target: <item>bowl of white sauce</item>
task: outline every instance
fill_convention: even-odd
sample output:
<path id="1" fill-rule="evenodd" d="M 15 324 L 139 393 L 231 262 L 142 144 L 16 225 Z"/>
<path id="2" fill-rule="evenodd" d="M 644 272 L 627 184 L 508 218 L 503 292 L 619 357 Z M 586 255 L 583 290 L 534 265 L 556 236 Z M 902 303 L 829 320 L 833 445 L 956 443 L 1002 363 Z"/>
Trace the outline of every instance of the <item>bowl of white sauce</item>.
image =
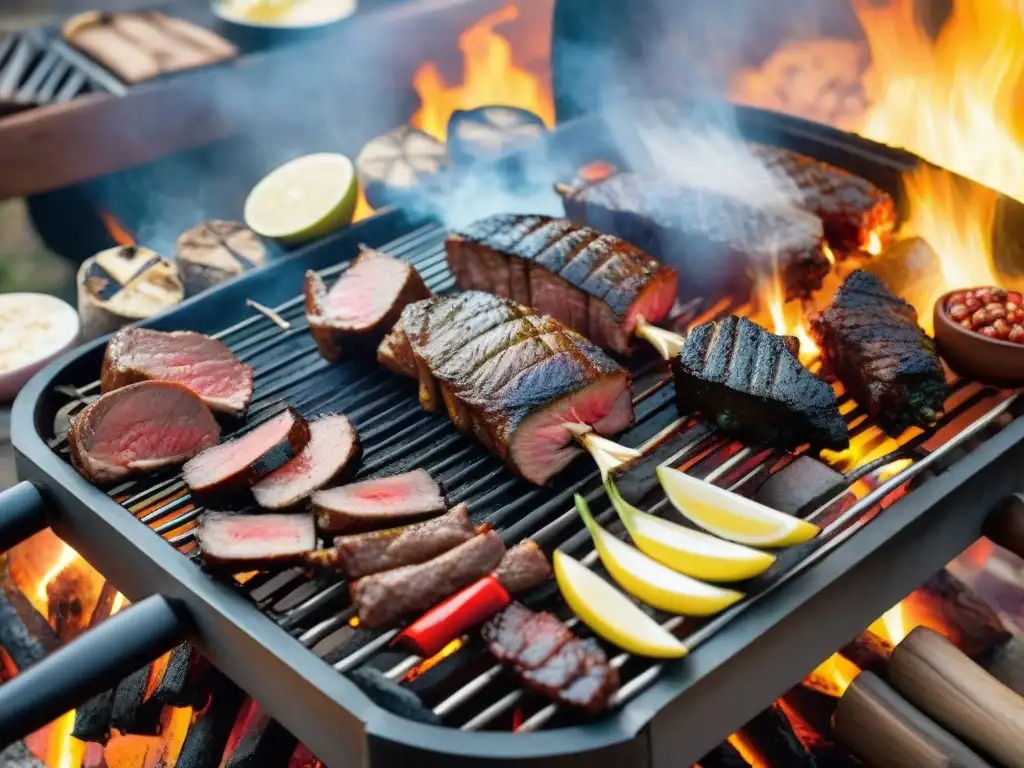
<path id="1" fill-rule="evenodd" d="M 244 50 L 252 50 L 313 37 L 328 30 L 335 24 L 353 14 L 357 8 L 358 0 L 212 0 L 212 9 L 220 24 L 222 34 Z"/>
<path id="2" fill-rule="evenodd" d="M 31 293 L 0 294 L 0 402 L 12 401 L 24 384 L 44 366 L 75 345 L 79 337 L 80 325 L 78 313 L 71 305 L 53 296 Z"/>

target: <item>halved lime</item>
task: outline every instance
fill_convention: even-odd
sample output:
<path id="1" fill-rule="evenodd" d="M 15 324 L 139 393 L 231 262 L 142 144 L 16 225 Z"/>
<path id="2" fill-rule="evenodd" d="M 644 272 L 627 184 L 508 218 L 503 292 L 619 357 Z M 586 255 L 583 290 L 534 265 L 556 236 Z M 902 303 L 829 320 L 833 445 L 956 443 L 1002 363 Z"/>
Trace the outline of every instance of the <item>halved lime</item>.
<path id="1" fill-rule="evenodd" d="M 352 161 L 342 154 L 319 153 L 297 158 L 277 168 L 257 183 L 245 202 L 244 217 L 249 228 L 263 236 L 293 245 L 316 239 L 349 224 L 352 219 L 358 195 L 358 185 Z"/>

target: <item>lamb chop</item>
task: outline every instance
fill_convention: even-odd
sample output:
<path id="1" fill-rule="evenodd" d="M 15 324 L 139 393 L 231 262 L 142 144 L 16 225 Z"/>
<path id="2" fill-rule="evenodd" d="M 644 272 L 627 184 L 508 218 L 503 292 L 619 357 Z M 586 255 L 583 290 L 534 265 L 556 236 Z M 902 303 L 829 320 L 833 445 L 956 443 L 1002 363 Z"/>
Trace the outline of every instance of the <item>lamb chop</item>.
<path id="1" fill-rule="evenodd" d="M 625 172 L 592 182 L 581 182 L 574 186 L 556 185 L 569 219 L 621 237 L 678 271 L 680 298 L 750 291 L 750 270 L 769 268 L 776 259 L 787 299 L 805 297 L 819 288 L 832 267 L 825 253 L 822 224 L 817 217 L 795 208 L 756 207 L 716 191 L 676 185 L 668 181 Z"/>
<path id="2" fill-rule="evenodd" d="M 231 350 L 220 341 L 199 333 L 186 331 L 166 333 L 148 329 L 130 327 L 117 332 L 109 341 L 105 352 L 100 379 L 102 391 L 109 392 L 126 385 L 149 380 L 177 382 L 195 391 L 213 411 L 239 416 L 244 415 L 253 396 L 253 373 L 251 367 L 240 362 Z"/>
<path id="3" fill-rule="evenodd" d="M 848 276 L 824 311 L 811 318 L 811 332 L 821 349 L 825 365 L 843 384 L 852 397 L 890 434 L 897 435 L 908 426 L 930 426 L 941 416 L 947 391 L 946 379 L 934 343 L 917 324 L 917 313 L 911 305 L 891 293 L 883 281 L 873 274 L 858 270 Z"/>
<path id="4" fill-rule="evenodd" d="M 320 530 L 326 533 L 349 533 L 397 526 L 439 514 L 447 508 L 440 486 L 425 470 L 418 469 L 392 476 L 366 480 L 316 492 L 312 496 L 312 504 Z"/>
<path id="5" fill-rule="evenodd" d="M 848 429 L 840 413 L 831 387 L 808 371 L 794 355 L 784 339 L 743 318 L 729 316 L 721 320 L 704 323 L 691 330 L 680 354 L 672 363 L 679 407 L 682 412 L 700 411 L 725 434 L 757 444 L 770 444 L 788 450 L 804 443 L 836 450 L 844 449 L 849 445 Z"/>
<path id="6" fill-rule="evenodd" d="M 419 379 L 420 404 L 431 413 L 445 408 L 459 430 L 480 440 L 487 448 L 530 482 L 543 485 L 581 453 L 567 424 L 588 426 L 601 435 L 615 434 L 630 426 L 634 418 L 629 374 L 592 343 L 554 319 L 509 300 L 478 291 L 468 291 L 457 296 L 441 296 L 407 306 L 400 321 L 378 350 L 378 359 L 390 368 Z"/>
<path id="7" fill-rule="evenodd" d="M 621 353 L 629 352 L 638 316 L 657 324 L 669 311 L 675 299 L 677 275 L 675 271 L 660 264 L 638 248 L 615 237 L 548 216 L 510 214 L 487 217 L 451 234 L 446 241 L 447 260 L 460 288 L 490 291 L 553 317 L 602 346 Z"/>

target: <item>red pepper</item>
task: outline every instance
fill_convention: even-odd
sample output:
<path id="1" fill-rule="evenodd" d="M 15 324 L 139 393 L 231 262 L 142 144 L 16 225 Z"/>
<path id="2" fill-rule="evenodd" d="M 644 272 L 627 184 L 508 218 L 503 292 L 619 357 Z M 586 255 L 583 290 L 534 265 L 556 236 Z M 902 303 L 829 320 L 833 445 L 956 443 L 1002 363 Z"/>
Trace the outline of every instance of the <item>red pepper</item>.
<path id="1" fill-rule="evenodd" d="M 433 656 L 453 640 L 461 636 L 464 631 L 484 621 L 509 604 L 511 597 L 493 574 L 489 574 L 450 597 L 425 613 L 400 633 L 396 641 L 425 658 Z"/>

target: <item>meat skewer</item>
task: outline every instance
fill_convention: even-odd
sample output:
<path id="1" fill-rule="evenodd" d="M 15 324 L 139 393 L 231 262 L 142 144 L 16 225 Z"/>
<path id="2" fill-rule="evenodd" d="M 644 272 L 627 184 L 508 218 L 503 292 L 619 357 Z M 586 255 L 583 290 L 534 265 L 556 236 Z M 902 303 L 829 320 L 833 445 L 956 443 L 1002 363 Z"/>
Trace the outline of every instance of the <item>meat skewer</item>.
<path id="1" fill-rule="evenodd" d="M 317 492 L 312 495 L 312 504 L 320 530 L 326 533 L 349 533 L 396 526 L 433 516 L 445 511 L 446 505 L 440 486 L 425 470 L 419 469 L 407 473 L 367 480 Z"/>
<path id="2" fill-rule="evenodd" d="M 304 563 L 304 556 L 316 546 L 316 532 L 312 516 L 308 514 L 234 514 L 218 512 L 205 512 L 195 532 L 205 567 L 235 572 L 285 567 Z"/>

